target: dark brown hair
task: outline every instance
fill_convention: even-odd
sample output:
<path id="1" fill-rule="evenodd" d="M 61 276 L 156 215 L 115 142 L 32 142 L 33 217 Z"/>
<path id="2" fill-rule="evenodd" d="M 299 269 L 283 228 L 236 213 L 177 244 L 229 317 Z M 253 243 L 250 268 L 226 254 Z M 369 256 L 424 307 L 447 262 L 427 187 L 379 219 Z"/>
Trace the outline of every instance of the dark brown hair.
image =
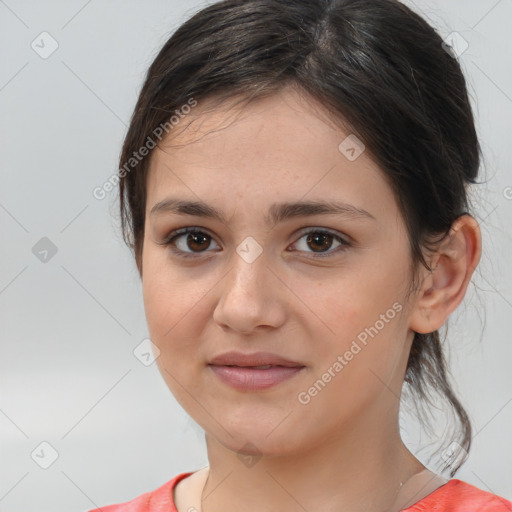
<path id="1" fill-rule="evenodd" d="M 150 158 L 136 160 L 133 156 L 171 116 L 192 98 L 199 102 L 207 98 L 223 100 L 239 96 L 248 100 L 272 94 L 290 84 L 322 104 L 330 114 L 349 127 L 363 142 L 391 185 L 408 230 L 412 262 L 429 268 L 425 254 L 436 249 L 458 217 L 468 212 L 467 184 L 476 183 L 481 153 L 464 77 L 457 59 L 445 50 L 441 37 L 424 19 L 396 0 L 226 0 L 206 7 L 183 24 L 165 44 L 150 66 L 133 114 L 120 157 L 120 168 L 124 169 L 119 183 L 121 222 L 124 240 L 133 251 L 141 277 L 146 200 L 146 181 Z M 415 333 L 406 371 L 405 385 L 414 396 L 428 402 L 433 395 L 443 399 L 455 414 L 458 424 L 456 436 L 447 443 L 457 442 L 464 456 L 457 464 L 449 463 L 452 477 L 463 462 L 471 444 L 471 424 L 465 411 L 449 384 L 439 331 L 426 334 Z"/>

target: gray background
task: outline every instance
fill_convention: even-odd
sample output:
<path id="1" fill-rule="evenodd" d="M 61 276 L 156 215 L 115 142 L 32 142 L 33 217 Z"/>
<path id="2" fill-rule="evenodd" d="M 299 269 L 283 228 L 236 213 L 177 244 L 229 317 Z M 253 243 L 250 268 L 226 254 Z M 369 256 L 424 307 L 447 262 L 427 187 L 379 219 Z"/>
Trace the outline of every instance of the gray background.
<path id="1" fill-rule="evenodd" d="M 180 472 L 195 470 L 207 464 L 202 430 L 181 410 L 161 378 L 155 364 L 146 367 L 132 353 L 147 335 L 140 283 L 131 255 L 120 239 L 115 192 L 100 202 L 91 193 L 116 171 L 119 150 L 146 69 L 171 32 L 205 2 L 191 1 L 48 1 L 0 0 L 0 123 L 1 159 L 0 220 L 1 224 L 0 265 L 0 512 L 44 511 L 69 512 L 127 500 L 157 487 Z M 439 29 L 443 37 L 456 30 L 470 45 L 460 58 L 467 75 L 485 155 L 482 177 L 488 181 L 475 194 L 485 251 L 465 300 L 449 321 L 450 359 L 457 388 L 474 421 L 475 437 L 469 461 L 455 477 L 512 499 L 512 410 L 511 361 L 512 273 L 510 268 L 512 201 L 505 196 L 511 186 L 512 80 L 510 21 L 512 17 L 512 0 L 478 0 L 418 1 L 406 3 L 423 14 Z M 50 33 L 60 47 L 45 60 L 30 45 L 44 30 Z M 404 423 L 404 436 L 424 463 L 429 451 L 418 450 L 418 426 L 410 419 Z M 45 236 L 57 247 L 57 253 L 42 263 L 32 249 Z M 60 456 L 47 470 L 38 465 L 51 462 L 51 450 L 39 444 L 48 441 Z"/>

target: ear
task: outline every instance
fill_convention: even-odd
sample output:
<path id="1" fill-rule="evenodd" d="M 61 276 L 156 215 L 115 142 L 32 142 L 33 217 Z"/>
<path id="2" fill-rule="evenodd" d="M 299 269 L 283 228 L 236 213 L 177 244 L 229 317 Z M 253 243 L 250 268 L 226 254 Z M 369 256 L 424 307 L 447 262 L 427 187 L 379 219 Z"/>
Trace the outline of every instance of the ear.
<path id="1" fill-rule="evenodd" d="M 476 220 L 469 215 L 465 214 L 457 219 L 453 224 L 448 235 L 434 255 L 431 264 L 432 272 L 426 269 L 422 272 L 421 289 L 416 292 L 416 297 L 410 315 L 410 329 L 418 333 L 429 333 L 439 329 L 446 321 L 449 316 L 457 307 L 464 297 L 473 273 L 479 262 L 481 254 L 481 235 L 479 226 Z"/>

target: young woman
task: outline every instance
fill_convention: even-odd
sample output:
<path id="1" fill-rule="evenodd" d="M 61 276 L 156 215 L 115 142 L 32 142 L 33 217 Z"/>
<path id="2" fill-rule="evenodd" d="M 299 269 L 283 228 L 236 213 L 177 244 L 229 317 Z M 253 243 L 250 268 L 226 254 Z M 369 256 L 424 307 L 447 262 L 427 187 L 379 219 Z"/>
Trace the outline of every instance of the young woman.
<path id="1" fill-rule="evenodd" d="M 161 374 L 179 403 L 205 431 L 209 465 L 201 470 L 179 474 L 161 487 L 121 505 L 102 507 L 103 512 L 366 511 L 512 511 L 512 502 L 456 479 L 447 479 L 429 470 L 404 446 L 399 429 L 400 399 L 405 388 L 420 400 L 436 395 L 449 404 L 458 417 L 457 436 L 448 439 L 441 458 L 453 477 L 471 447 L 471 423 L 447 380 L 439 330 L 463 299 L 481 253 L 480 229 L 469 210 L 468 186 L 477 182 L 480 151 L 463 73 L 433 27 L 396 0 L 229 0 L 208 6 L 180 27 L 163 47 L 148 71 L 123 147 L 119 176 L 123 234 L 133 251 L 142 282 L 148 327 Z"/>

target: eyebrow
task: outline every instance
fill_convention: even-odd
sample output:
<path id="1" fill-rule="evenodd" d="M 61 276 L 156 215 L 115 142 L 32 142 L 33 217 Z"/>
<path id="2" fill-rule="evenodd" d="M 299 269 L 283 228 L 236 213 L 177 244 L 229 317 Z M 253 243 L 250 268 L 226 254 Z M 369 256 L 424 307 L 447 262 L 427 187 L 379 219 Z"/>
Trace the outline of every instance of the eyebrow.
<path id="1" fill-rule="evenodd" d="M 293 202 L 275 203 L 271 205 L 265 218 L 266 224 L 272 227 L 285 220 L 300 217 L 315 215 L 338 215 L 351 218 L 370 219 L 377 220 L 372 214 L 365 210 L 356 206 L 340 202 L 332 201 L 301 201 L 299 202 Z M 150 212 L 150 217 L 165 214 L 176 214 L 196 216 L 215 219 L 227 225 L 227 219 L 223 212 L 212 206 L 200 201 L 193 201 L 169 197 L 160 201 L 153 206 Z"/>

